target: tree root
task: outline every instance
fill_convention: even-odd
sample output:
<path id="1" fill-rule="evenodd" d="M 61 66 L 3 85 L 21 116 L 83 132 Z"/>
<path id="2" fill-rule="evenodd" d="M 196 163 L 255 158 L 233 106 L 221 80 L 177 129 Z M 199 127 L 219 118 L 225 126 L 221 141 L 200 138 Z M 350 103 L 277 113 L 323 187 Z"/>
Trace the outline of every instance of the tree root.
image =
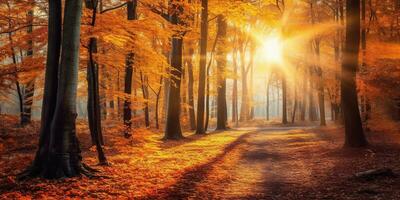
<path id="1" fill-rule="evenodd" d="M 88 177 L 89 179 L 102 178 L 111 178 L 103 175 L 99 175 L 95 174 L 100 172 L 100 171 L 91 167 L 84 163 L 80 163 L 76 168 L 76 173 L 69 176 L 65 175 L 57 178 L 67 178 L 72 177 L 83 176 L 81 175 Z M 16 180 L 20 182 L 23 181 L 39 177 L 46 178 L 50 178 L 48 177 L 44 177 L 43 175 L 37 167 L 32 166 L 16 175 Z"/>

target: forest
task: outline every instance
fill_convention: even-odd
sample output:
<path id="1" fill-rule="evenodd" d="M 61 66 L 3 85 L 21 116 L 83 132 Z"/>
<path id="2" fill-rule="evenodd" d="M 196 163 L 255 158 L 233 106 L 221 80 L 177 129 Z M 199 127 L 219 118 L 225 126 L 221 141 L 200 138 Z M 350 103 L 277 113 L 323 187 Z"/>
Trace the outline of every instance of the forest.
<path id="1" fill-rule="evenodd" d="M 400 38 L 400 0 L 0 0 L 0 199 L 285 199 L 291 200 L 312 199 L 400 199 Z"/>

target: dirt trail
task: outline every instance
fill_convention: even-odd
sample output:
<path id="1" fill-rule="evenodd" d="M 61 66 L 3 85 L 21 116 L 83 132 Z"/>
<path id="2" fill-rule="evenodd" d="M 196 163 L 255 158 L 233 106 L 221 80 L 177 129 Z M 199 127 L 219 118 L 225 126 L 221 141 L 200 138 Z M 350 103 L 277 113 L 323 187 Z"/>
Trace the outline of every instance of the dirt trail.
<path id="1" fill-rule="evenodd" d="M 394 184 L 393 180 L 383 180 L 379 183 L 354 181 L 349 178 L 355 172 L 376 164 L 375 158 L 366 160 L 366 156 L 371 155 L 370 150 L 355 152 L 345 152 L 340 148 L 341 142 L 327 132 L 323 131 L 317 132 L 310 128 L 296 127 L 297 128 L 259 129 L 250 129 L 249 133 L 237 140 L 233 146 L 220 157 L 199 167 L 200 170 L 193 170 L 186 173 L 179 184 L 175 185 L 173 190 L 160 191 L 158 198 L 163 199 L 382 199 L 395 199 L 399 197 L 397 192 L 384 189 L 389 185 L 393 188 L 399 188 L 398 184 Z M 377 151 L 373 154 L 386 153 Z"/>

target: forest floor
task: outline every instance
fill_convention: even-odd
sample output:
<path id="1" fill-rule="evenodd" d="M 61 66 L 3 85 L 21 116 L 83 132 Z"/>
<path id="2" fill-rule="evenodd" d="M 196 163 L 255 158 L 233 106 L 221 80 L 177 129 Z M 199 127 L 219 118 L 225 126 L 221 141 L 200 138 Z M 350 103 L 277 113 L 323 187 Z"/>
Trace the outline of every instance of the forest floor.
<path id="1" fill-rule="evenodd" d="M 100 170 L 106 178 L 73 178 L 55 181 L 39 179 L 35 179 L 21 182 L 15 181 L 15 175 L 29 165 L 36 147 L 38 123 L 24 128 L 19 128 L 8 119 L 2 116 L 0 130 L 0 199 L 62 199 L 66 198 L 135 199 L 386 199 L 400 199 L 400 178 L 388 177 L 378 177 L 367 180 L 355 178 L 354 173 L 385 167 L 390 168 L 400 176 L 400 138 L 396 135 L 369 133 L 368 136 L 371 146 L 365 150 L 343 149 L 343 131 L 340 127 L 330 126 L 321 129 L 311 126 L 274 127 L 270 126 L 248 127 L 221 132 L 212 132 L 202 137 L 186 133 L 186 139 L 179 141 L 162 141 L 162 134 L 144 129 L 136 130 L 132 139 L 123 139 L 121 130 L 105 123 L 106 153 L 112 165 L 107 167 L 96 166 L 96 152 L 90 146 L 86 125 L 79 122 L 77 128 L 82 145 L 84 162 Z"/>

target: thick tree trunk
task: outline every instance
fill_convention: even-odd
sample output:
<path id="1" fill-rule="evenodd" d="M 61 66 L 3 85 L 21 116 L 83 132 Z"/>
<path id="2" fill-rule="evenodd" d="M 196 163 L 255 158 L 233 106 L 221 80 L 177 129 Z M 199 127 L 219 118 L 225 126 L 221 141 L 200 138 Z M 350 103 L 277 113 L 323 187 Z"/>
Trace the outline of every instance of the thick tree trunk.
<path id="1" fill-rule="evenodd" d="M 217 20 L 217 24 L 219 39 L 219 44 L 217 50 L 217 72 L 218 80 L 217 91 L 218 95 L 217 100 L 217 125 L 216 130 L 223 130 L 227 129 L 227 113 L 226 90 L 226 80 L 225 76 L 226 60 L 226 43 L 227 27 L 227 23 L 225 18 L 223 15 L 219 15 Z"/>
<path id="2" fill-rule="evenodd" d="M 366 20 L 366 2 L 365 0 L 361 0 L 361 20 L 362 20 L 361 37 L 362 56 L 361 73 L 364 74 L 366 72 L 367 68 L 366 58 L 367 48 L 367 36 L 366 25 L 367 27 Z M 365 127 L 367 131 L 368 129 L 368 121 L 370 117 L 371 113 L 371 107 L 369 98 L 365 93 L 362 98 L 362 113 L 363 119 L 362 119 L 365 124 Z M 396 0 L 396 5 L 394 6 L 397 6 L 398 1 Z M 397 7 L 394 8 L 397 9 Z M 366 91 L 363 92 L 366 93 Z"/>
<path id="3" fill-rule="evenodd" d="M 200 44 L 200 61 L 199 82 L 198 91 L 197 114 L 197 121 L 196 134 L 205 134 L 206 131 L 204 127 L 205 107 L 205 93 L 206 79 L 207 51 L 208 29 L 208 0 L 201 0 L 202 6 L 201 17 L 201 21 Z"/>
<path id="4" fill-rule="evenodd" d="M 20 178 L 27 176 L 41 176 L 47 178 L 57 178 L 77 176 L 81 174 L 90 174 L 81 162 L 82 158 L 80 152 L 79 143 L 76 134 L 75 122 L 77 117 L 76 110 L 76 102 L 78 79 L 80 28 L 82 5 L 82 0 L 67 1 L 65 5 L 63 31 L 61 63 L 57 71 L 61 38 L 61 1 L 49 1 L 49 39 L 45 89 L 45 95 L 43 105 L 43 118 L 39 143 L 39 148 L 32 166 Z M 56 76 L 50 77 L 58 71 L 58 84 Z M 47 117 L 52 117 L 51 124 L 49 127 L 50 119 Z M 55 94 L 49 92 L 57 92 L 55 97 Z"/>
<path id="5" fill-rule="evenodd" d="M 342 104 L 345 126 L 345 146 L 350 147 L 362 147 L 367 145 L 367 141 L 363 132 L 360 114 L 359 112 L 357 96 L 356 73 L 358 65 L 358 57 L 360 41 L 360 0 L 355 0 L 351 1 L 346 1 L 346 38 L 343 64 L 342 65 L 341 90 Z"/>
<path id="6" fill-rule="evenodd" d="M 45 177 L 55 178 L 76 176 L 81 173 L 81 158 L 78 140 L 76 136 L 75 121 L 77 116 L 76 109 L 76 102 L 78 79 L 79 56 L 80 36 L 80 27 L 82 8 L 82 0 L 76 0 L 74 1 L 67 1 L 65 5 L 63 31 L 63 40 L 58 85 L 56 106 L 51 126 L 50 148 L 48 164 L 50 164 L 45 173 Z"/>
<path id="7" fill-rule="evenodd" d="M 170 81 L 168 99 L 166 125 L 164 139 L 179 139 L 183 138 L 180 121 L 181 101 L 180 103 L 181 97 L 180 98 L 181 81 L 182 71 L 183 39 L 181 33 L 177 33 L 179 34 L 172 38 L 171 65 L 173 67 L 172 74 Z M 170 22 L 175 25 L 181 24 L 179 17 L 183 9 L 180 5 L 172 4 L 172 9 L 178 11 L 173 13 L 170 17 Z"/>
<path id="8" fill-rule="evenodd" d="M 50 129 L 56 105 L 57 97 L 58 81 L 59 61 L 61 49 L 61 15 L 62 11 L 61 0 L 55 0 L 49 2 L 48 40 L 47 55 L 45 78 L 44 93 L 42 105 L 41 123 L 38 150 L 37 150 L 32 164 L 25 172 L 21 174 L 19 178 L 25 178 L 25 176 L 41 176 L 44 174 L 41 174 L 46 166 L 48 161 L 46 157 L 49 155 L 50 147 Z"/>

